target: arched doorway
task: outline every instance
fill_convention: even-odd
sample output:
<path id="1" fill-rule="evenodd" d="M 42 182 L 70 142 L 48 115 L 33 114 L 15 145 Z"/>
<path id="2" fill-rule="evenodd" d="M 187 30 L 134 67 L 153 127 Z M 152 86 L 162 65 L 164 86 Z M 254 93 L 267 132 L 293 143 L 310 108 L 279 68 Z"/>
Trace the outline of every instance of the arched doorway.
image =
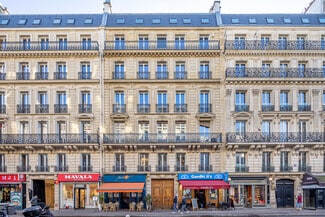
<path id="1" fill-rule="evenodd" d="M 281 179 L 276 181 L 276 194 L 277 208 L 293 208 L 295 199 L 294 196 L 294 181 L 289 179 Z"/>

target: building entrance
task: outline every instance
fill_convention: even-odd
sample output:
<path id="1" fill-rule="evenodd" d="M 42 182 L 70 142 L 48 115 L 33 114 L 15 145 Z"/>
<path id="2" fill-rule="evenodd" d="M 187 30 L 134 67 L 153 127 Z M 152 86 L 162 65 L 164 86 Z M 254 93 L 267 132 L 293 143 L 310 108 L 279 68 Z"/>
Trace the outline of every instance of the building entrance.
<path id="1" fill-rule="evenodd" d="M 171 209 L 173 206 L 174 185 L 174 180 L 152 180 L 152 198 L 153 208 L 156 209 Z"/>
<path id="2" fill-rule="evenodd" d="M 293 180 L 285 179 L 280 179 L 282 180 L 277 180 L 276 185 L 276 197 L 277 207 L 280 208 L 293 208 L 294 206 L 294 199 L 295 201 L 294 194 L 294 182 Z"/>

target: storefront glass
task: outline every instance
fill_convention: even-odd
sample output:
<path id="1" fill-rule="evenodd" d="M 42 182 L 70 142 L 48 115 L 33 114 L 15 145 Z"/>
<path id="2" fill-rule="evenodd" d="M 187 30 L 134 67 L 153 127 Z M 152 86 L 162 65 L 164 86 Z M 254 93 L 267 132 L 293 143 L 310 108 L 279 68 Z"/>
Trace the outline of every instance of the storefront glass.
<path id="1" fill-rule="evenodd" d="M 237 206 L 242 206 L 247 208 L 258 207 L 263 207 L 267 204 L 265 198 L 266 200 L 267 195 L 266 191 L 267 189 L 265 185 L 232 185 L 232 187 L 229 192 L 230 196 L 233 196 L 234 200 L 234 204 Z"/>
<path id="2" fill-rule="evenodd" d="M 265 203 L 265 186 L 259 185 L 258 186 L 254 186 L 254 205 L 264 205 Z"/>
<path id="3" fill-rule="evenodd" d="M 304 203 L 304 208 L 315 208 L 316 202 L 315 203 L 316 195 L 316 189 L 305 189 L 303 193 L 304 197 L 303 199 Z"/>

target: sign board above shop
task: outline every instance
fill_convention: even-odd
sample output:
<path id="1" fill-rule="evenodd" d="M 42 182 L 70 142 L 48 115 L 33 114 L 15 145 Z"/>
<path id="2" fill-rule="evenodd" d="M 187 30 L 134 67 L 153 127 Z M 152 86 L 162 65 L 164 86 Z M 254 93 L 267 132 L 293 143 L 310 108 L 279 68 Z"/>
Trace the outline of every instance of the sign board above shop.
<path id="1" fill-rule="evenodd" d="M 57 177 L 57 181 L 62 182 L 98 182 L 99 180 L 100 175 L 98 174 L 94 174 L 89 173 L 85 174 L 58 174 Z"/>
<path id="2" fill-rule="evenodd" d="M 227 182 L 228 180 L 228 174 L 227 172 L 225 173 L 184 173 L 178 174 L 178 180 L 222 180 Z"/>
<path id="3" fill-rule="evenodd" d="M 0 183 L 13 183 L 26 182 L 26 174 L 1 174 L 0 177 Z"/>

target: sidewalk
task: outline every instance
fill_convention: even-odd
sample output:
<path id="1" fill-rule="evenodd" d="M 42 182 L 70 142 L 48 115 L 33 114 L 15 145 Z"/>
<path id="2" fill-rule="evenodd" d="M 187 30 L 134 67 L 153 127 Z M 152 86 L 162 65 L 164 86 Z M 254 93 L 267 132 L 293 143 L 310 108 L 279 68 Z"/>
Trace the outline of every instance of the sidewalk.
<path id="1" fill-rule="evenodd" d="M 142 211 L 144 212 L 130 212 L 127 210 L 121 210 L 114 212 L 105 212 L 94 209 L 77 210 L 71 209 L 65 209 L 52 211 L 55 217 L 62 217 L 79 216 L 77 217 L 85 216 L 89 217 L 94 216 L 106 216 L 123 217 L 130 216 L 128 217 L 156 216 L 171 217 L 175 216 L 180 217 L 180 216 L 195 217 L 205 217 L 238 216 L 253 217 L 276 216 L 280 217 L 289 216 L 296 216 L 294 217 L 303 216 L 307 217 L 317 216 L 321 216 L 325 217 L 325 209 L 311 210 L 305 210 L 299 211 L 295 209 L 291 208 L 286 209 L 282 208 L 276 209 L 265 208 L 257 209 L 248 209 L 240 208 L 235 210 L 227 210 L 223 211 L 219 210 L 213 211 L 206 210 L 202 210 L 190 211 L 190 213 L 183 213 L 185 214 L 175 213 L 175 214 L 170 210 L 156 210 L 152 212 Z M 17 215 L 10 215 L 10 217 L 21 217 L 22 215 L 21 211 L 17 211 Z"/>

